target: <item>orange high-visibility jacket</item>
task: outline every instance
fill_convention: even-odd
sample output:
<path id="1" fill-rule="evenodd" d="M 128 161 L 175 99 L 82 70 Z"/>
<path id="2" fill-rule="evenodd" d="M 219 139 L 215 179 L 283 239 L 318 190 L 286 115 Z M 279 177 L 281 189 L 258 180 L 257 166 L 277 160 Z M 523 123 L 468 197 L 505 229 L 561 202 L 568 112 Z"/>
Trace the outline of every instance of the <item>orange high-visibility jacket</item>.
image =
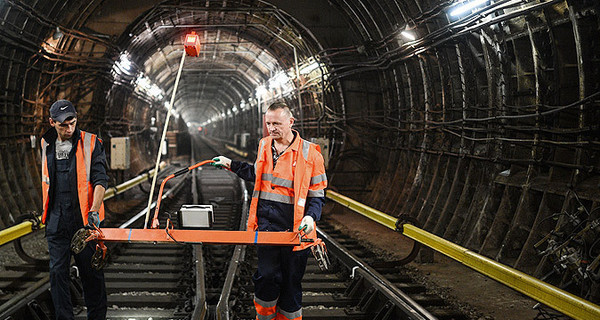
<path id="1" fill-rule="evenodd" d="M 77 182 L 78 198 L 83 224 L 87 224 L 88 213 L 93 203 L 93 199 L 94 187 L 90 179 L 92 156 L 95 147 L 97 135 L 80 130 L 81 135 L 77 142 L 76 149 L 76 160 Z M 43 137 L 41 141 L 42 149 L 42 188 L 43 206 L 42 223 L 45 223 L 48 211 L 50 182 L 46 149 L 49 144 Z M 99 211 L 100 222 L 104 220 L 104 206 L 103 202 Z"/>
<path id="2" fill-rule="evenodd" d="M 291 157 L 282 157 L 278 159 L 276 171 L 273 167 L 273 159 L 271 145 L 273 141 L 272 136 L 261 139 L 255 164 L 256 179 L 248 219 L 247 230 L 258 230 L 257 215 L 258 200 L 262 199 L 285 203 L 294 204 L 294 230 L 298 230 L 305 211 L 306 197 L 324 197 L 324 190 L 327 186 L 327 179 L 324 166 L 324 161 L 320 151 L 320 147 L 301 138 L 296 131 L 296 138 L 286 152 L 293 152 Z M 302 245 L 294 247 L 294 250 L 301 250 L 309 247 L 312 243 L 302 243 Z M 307 237 L 314 239 L 317 237 L 314 229 Z"/>

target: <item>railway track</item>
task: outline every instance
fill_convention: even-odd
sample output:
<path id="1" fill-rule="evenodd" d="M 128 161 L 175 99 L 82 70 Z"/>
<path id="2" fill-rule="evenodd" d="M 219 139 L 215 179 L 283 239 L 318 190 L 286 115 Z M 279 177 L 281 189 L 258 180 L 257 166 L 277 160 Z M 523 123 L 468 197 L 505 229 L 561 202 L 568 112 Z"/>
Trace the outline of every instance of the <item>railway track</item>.
<path id="1" fill-rule="evenodd" d="M 51 319 L 53 314 L 53 308 L 49 291 L 48 261 L 31 258 L 20 248 L 20 244 L 16 243 L 16 250 L 26 263 L 4 265 L 5 271 L 0 274 L 0 319 Z M 125 298 L 119 297 L 119 293 L 132 288 L 136 290 L 140 288 L 138 284 L 144 282 L 144 275 L 133 266 L 130 272 L 112 272 L 115 267 L 123 264 L 126 259 L 123 254 L 138 258 L 143 251 L 121 245 L 109 245 L 109 260 L 111 261 L 105 270 L 107 286 L 107 292 L 113 300 L 109 299 L 109 309 L 119 305 L 121 301 L 125 301 L 124 305 L 128 305 Z M 71 269 L 72 279 L 71 293 L 73 299 L 76 318 L 85 318 L 85 314 L 81 284 L 77 277 L 76 267 Z M 107 212 L 106 226 L 116 226 L 123 225 L 133 214 L 111 214 Z M 174 181 L 170 190 L 165 193 L 167 199 L 176 193 L 186 184 L 182 181 Z M 137 301 L 132 301 L 129 305 L 147 309 L 146 306 L 155 299 L 147 299 L 145 303 L 141 294 L 137 294 Z M 164 256 L 182 256 L 181 252 L 173 252 L 172 248 L 165 248 Z M 178 166 L 171 166 L 163 171 L 162 176 L 177 170 Z M 145 208 L 145 202 L 133 208 L 129 211 L 137 212 Z M 160 266 L 149 267 L 149 272 L 155 272 L 161 270 Z M 170 198 L 164 201 L 168 205 L 173 205 Z M 140 228 L 143 224 L 143 217 L 142 220 L 136 222 Z M 174 264 L 161 269 L 173 269 Z M 131 296 L 135 295 L 135 291 L 131 290 Z"/>
<path id="2" fill-rule="evenodd" d="M 315 259 L 309 258 L 306 272 L 303 281 L 303 319 L 448 319 L 463 320 L 469 317 L 435 294 L 430 294 L 424 286 L 413 281 L 401 267 L 415 257 L 416 252 L 411 252 L 406 259 L 395 261 L 385 261 L 350 236 L 337 231 L 324 220 L 320 224 L 319 236 L 325 240 L 334 264 L 329 271 L 321 271 Z M 219 319 L 255 319 L 253 304 L 253 285 L 250 279 L 256 267 L 256 258 L 255 247 L 236 248 L 237 255 L 231 261 L 244 261 L 240 263 L 230 262 L 228 276 L 231 287 L 228 303 L 232 309 L 226 308 L 222 299 L 216 311 Z"/>
<path id="3" fill-rule="evenodd" d="M 176 244 L 164 244 L 118 243 L 109 248 L 110 254 L 108 263 L 104 270 L 107 292 L 108 307 L 107 318 L 112 319 L 130 319 L 134 317 L 143 317 L 155 319 L 186 319 L 193 310 L 194 287 L 190 285 L 195 282 L 196 271 L 193 262 L 194 253 L 191 246 Z M 173 194 L 173 197 L 164 202 L 164 212 L 175 212 L 188 198 L 190 184 L 188 179 L 181 181 L 181 190 Z M 139 228 L 143 226 L 143 218 L 129 227 Z M 161 225 L 165 226 L 168 215 L 164 214 L 160 216 Z M 75 319 L 85 319 L 85 312 L 80 312 Z M 79 305 L 83 306 L 83 300 L 78 300 Z M 172 219 L 173 224 L 177 224 L 176 219 Z"/>
<path id="4" fill-rule="evenodd" d="M 465 320 L 470 318 L 437 295 L 429 293 L 424 286 L 416 282 L 402 269 L 403 261 L 384 261 L 371 251 L 349 236 L 337 231 L 326 222 L 320 223 L 319 235 L 327 244 L 330 258 L 334 263 L 329 271 L 321 271 L 316 260 L 311 257 L 308 262 L 307 268 L 303 281 L 303 319 L 328 319 L 332 320 L 339 319 L 389 320 L 398 319 L 426 319 Z M 256 267 L 256 257 L 254 248 L 248 248 L 247 258 L 240 271 L 241 275 L 235 288 L 236 296 L 230 303 L 234 306 L 232 313 L 239 319 L 254 319 L 255 315 L 253 307 L 253 286 L 250 280 L 253 271 Z"/>
<path id="5" fill-rule="evenodd" d="M 254 319 L 252 274 L 256 266 L 255 247 L 193 244 L 144 244 L 120 243 L 110 247 L 110 259 L 105 271 L 109 308 L 107 318 L 112 319 L 150 318 L 156 319 Z M 429 293 L 422 285 L 413 282 L 401 267 L 402 261 L 385 261 L 350 237 L 337 231 L 325 221 L 320 224 L 320 236 L 327 244 L 332 265 L 328 271 L 321 271 L 315 259 L 310 257 L 303 283 L 303 319 L 469 319 L 442 299 Z M 245 227 L 245 215 L 248 205 L 248 192 L 242 182 L 229 172 L 209 167 L 194 171 L 171 188 L 172 193 L 161 208 L 161 226 L 164 226 L 169 213 L 174 213 L 184 204 L 212 204 L 214 208 L 214 230 L 237 230 Z M 40 319 L 48 319 L 52 313 L 47 285 L 37 286 L 31 285 L 43 282 L 48 266 L 30 264 L 11 269 L 2 282 L 2 294 L 10 288 L 22 295 L 25 289 L 31 293 L 20 306 L 9 314 L 3 313 L 1 319 L 34 319 L 33 313 Z M 76 319 L 86 319 L 79 282 L 74 281 L 73 289 L 77 312 Z M 113 225 L 124 225 L 128 227 L 141 227 L 141 222 L 124 221 L 130 217 L 114 217 Z M 207 145 L 197 143 L 195 152 L 207 158 L 215 154 Z M 171 221 L 176 225 L 178 220 L 172 215 Z"/>

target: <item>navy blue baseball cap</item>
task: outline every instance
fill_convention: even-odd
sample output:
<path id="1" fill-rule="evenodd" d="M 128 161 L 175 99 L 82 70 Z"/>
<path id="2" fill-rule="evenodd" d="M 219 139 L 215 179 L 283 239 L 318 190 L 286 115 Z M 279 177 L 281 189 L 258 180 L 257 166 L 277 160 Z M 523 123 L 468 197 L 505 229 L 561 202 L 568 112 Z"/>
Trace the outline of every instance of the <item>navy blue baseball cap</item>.
<path id="1" fill-rule="evenodd" d="M 76 117 L 77 115 L 75 108 L 71 102 L 67 100 L 59 100 L 52 104 L 50 111 L 50 117 L 55 121 L 62 123 L 68 118 L 72 117 Z"/>

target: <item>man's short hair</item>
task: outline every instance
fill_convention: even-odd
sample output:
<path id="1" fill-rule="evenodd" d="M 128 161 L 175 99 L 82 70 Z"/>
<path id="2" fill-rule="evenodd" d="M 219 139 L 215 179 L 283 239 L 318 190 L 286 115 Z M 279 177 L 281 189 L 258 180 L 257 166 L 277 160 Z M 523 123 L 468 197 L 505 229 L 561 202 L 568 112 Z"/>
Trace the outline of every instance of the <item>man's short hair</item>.
<path id="1" fill-rule="evenodd" d="M 275 111 L 279 109 L 283 109 L 284 111 L 290 118 L 294 118 L 293 114 L 292 114 L 291 110 L 288 105 L 282 102 L 274 102 L 268 107 L 267 111 Z"/>

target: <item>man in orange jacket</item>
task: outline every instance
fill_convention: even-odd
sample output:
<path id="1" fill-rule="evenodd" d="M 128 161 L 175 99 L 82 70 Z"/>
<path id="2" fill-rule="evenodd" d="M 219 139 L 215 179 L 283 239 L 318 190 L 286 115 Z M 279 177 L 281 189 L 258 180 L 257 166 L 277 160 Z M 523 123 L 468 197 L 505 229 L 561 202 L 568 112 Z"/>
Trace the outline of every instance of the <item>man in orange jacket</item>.
<path id="1" fill-rule="evenodd" d="M 94 135 L 77 128 L 77 113 L 72 103 L 66 100 L 58 100 L 51 106 L 49 123 L 52 127 L 42 136 L 42 185 L 43 207 L 42 222 L 46 224 L 46 231 L 50 261 L 50 275 L 51 293 L 55 311 L 56 319 L 74 319 L 70 290 L 70 281 L 71 240 L 76 231 L 85 226 L 100 225 L 104 217 L 104 208 L 102 203 L 108 179 L 106 172 L 106 158 L 101 140 Z M 107 299 L 103 272 L 92 268 L 91 259 L 96 249 L 89 243 L 82 252 L 74 256 L 83 287 L 88 319 L 106 319 Z"/>
<path id="2" fill-rule="evenodd" d="M 270 136 L 260 140 L 256 162 L 252 164 L 231 160 L 223 156 L 216 157 L 214 165 L 218 167 L 227 167 L 243 179 L 255 182 L 248 222 L 248 230 L 269 231 L 282 231 L 303 230 L 310 238 L 316 238 L 315 222 L 320 219 L 327 181 L 323 159 L 318 146 L 302 139 L 297 131 L 292 129 L 294 119 L 288 106 L 282 103 L 275 103 L 270 106 L 265 114 L 265 122 Z M 254 302 L 258 319 L 278 319 L 283 320 L 302 319 L 302 290 L 301 283 L 307 263 L 309 243 L 297 247 L 263 246 L 257 247 L 258 267 L 253 277 L 255 288 Z"/>

